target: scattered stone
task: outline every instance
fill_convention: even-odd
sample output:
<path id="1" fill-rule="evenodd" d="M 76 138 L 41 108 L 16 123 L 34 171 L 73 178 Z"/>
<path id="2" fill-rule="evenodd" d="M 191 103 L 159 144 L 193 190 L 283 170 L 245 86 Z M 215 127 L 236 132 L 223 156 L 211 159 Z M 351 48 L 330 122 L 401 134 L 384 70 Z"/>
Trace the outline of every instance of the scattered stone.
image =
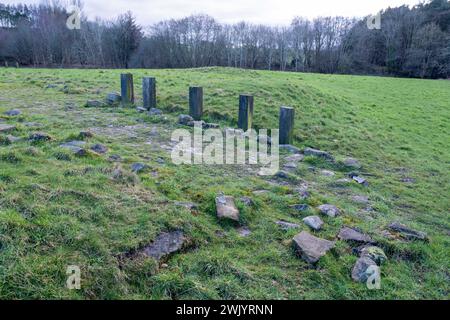
<path id="1" fill-rule="evenodd" d="M 7 133 L 15 130 L 17 128 L 13 125 L 3 124 L 0 123 L 0 133 Z"/>
<path id="2" fill-rule="evenodd" d="M 161 269 L 166 269 L 170 266 L 168 264 L 164 263 L 162 264 L 161 265 Z"/>
<path id="3" fill-rule="evenodd" d="M 290 162 L 288 163 L 287 163 L 282 167 L 287 170 L 297 169 L 297 163 L 295 162 Z"/>
<path id="4" fill-rule="evenodd" d="M 87 153 L 85 149 L 83 147 L 86 143 L 83 141 L 70 141 L 72 142 L 65 143 L 60 145 L 61 148 L 64 148 L 69 150 L 74 154 L 78 156 L 85 156 Z"/>
<path id="5" fill-rule="evenodd" d="M 52 137 L 46 133 L 38 132 L 30 135 L 29 140 L 31 140 L 33 142 L 37 142 L 48 141 L 52 140 Z"/>
<path id="6" fill-rule="evenodd" d="M 310 264 L 314 264 L 318 262 L 322 256 L 324 256 L 327 252 L 335 247 L 335 242 L 315 237 L 307 232 L 304 231 L 294 237 L 293 242 L 296 249 L 303 259 Z"/>
<path id="7" fill-rule="evenodd" d="M 316 231 L 320 231 L 324 223 L 318 216 L 311 216 L 304 218 L 303 221 L 306 225 Z"/>
<path id="8" fill-rule="evenodd" d="M 352 279 L 357 282 L 365 283 L 372 274 L 369 268 L 378 268 L 377 264 L 374 261 L 367 257 L 362 257 L 357 260 L 357 261 L 353 268 L 352 273 Z"/>
<path id="9" fill-rule="evenodd" d="M 215 123 L 204 123 L 203 126 L 204 129 L 216 129 L 220 128 L 220 125 Z"/>
<path id="10" fill-rule="evenodd" d="M 419 231 L 414 230 L 398 222 L 395 222 L 389 225 L 389 229 L 395 232 L 399 233 L 399 235 L 403 238 L 407 240 L 413 241 L 414 240 L 420 240 L 427 241 L 428 239 L 427 233 Z"/>
<path id="11" fill-rule="evenodd" d="M 160 234 L 151 245 L 148 246 L 143 249 L 143 252 L 146 256 L 151 257 L 157 260 L 160 260 L 165 257 L 182 249 L 184 244 L 186 243 L 186 239 L 182 231 L 173 231 L 175 232 L 164 233 Z"/>
<path id="12" fill-rule="evenodd" d="M 253 206 L 254 204 L 253 200 L 251 198 L 247 197 L 242 197 L 239 199 L 244 205 L 249 206 Z"/>
<path id="13" fill-rule="evenodd" d="M 335 184 L 339 186 L 340 185 L 347 185 L 351 183 L 352 181 L 351 179 L 345 178 L 341 178 L 343 179 L 339 179 L 335 181 Z"/>
<path id="14" fill-rule="evenodd" d="M 332 160 L 334 159 L 331 154 L 327 153 L 329 152 L 321 151 L 316 149 L 310 148 L 305 148 L 303 152 L 304 155 L 307 156 L 312 156 L 324 158 L 328 160 Z"/>
<path id="15" fill-rule="evenodd" d="M 353 158 L 349 157 L 343 160 L 343 164 L 347 167 L 351 169 L 357 170 L 361 169 L 362 165 L 358 162 L 359 161 Z"/>
<path id="16" fill-rule="evenodd" d="M 93 136 L 94 136 L 92 132 L 88 131 L 81 131 L 79 134 L 79 138 L 82 139 L 86 139 L 93 138 Z"/>
<path id="17" fill-rule="evenodd" d="M 121 156 L 119 155 L 110 155 L 108 159 L 109 161 L 114 162 L 118 162 L 122 161 Z"/>
<path id="18" fill-rule="evenodd" d="M 242 237 L 249 237 L 247 236 L 251 235 L 251 230 L 246 227 L 241 227 L 237 229 L 238 234 Z"/>
<path id="19" fill-rule="evenodd" d="M 108 152 L 108 148 L 105 146 L 101 144 L 96 144 L 92 146 L 91 149 L 93 151 L 100 154 L 104 154 Z"/>
<path id="20" fill-rule="evenodd" d="M 396 239 L 395 235 L 394 235 L 390 232 L 387 230 L 383 230 L 381 233 L 381 235 L 385 238 L 390 240 L 394 240 Z"/>
<path id="21" fill-rule="evenodd" d="M 140 113 L 143 113 L 147 111 L 147 109 L 143 107 L 136 107 L 136 111 Z"/>
<path id="22" fill-rule="evenodd" d="M 104 106 L 104 103 L 100 101 L 96 100 L 89 100 L 87 101 L 85 106 L 89 108 L 96 108 Z"/>
<path id="23" fill-rule="evenodd" d="M 325 170 L 321 170 L 321 174 L 324 176 L 328 177 L 332 177 L 336 175 L 335 174 L 333 171 Z"/>
<path id="24" fill-rule="evenodd" d="M 279 220 L 281 221 L 276 221 L 276 224 L 280 226 L 281 228 L 282 229 L 286 231 L 292 229 L 296 229 L 301 227 L 297 224 L 291 223 L 285 221 Z"/>
<path id="25" fill-rule="evenodd" d="M 339 215 L 340 215 L 341 212 L 340 211 L 336 206 L 328 204 L 325 204 L 318 207 L 318 208 L 322 214 L 326 215 L 332 218 L 334 218 Z"/>
<path id="26" fill-rule="evenodd" d="M 24 122 L 26 123 L 22 123 L 27 127 L 34 127 L 39 128 L 37 127 L 42 127 L 42 124 L 34 122 Z"/>
<path id="27" fill-rule="evenodd" d="M 267 190 L 257 190 L 252 192 L 253 194 L 258 196 L 268 194 L 271 192 Z"/>
<path id="28" fill-rule="evenodd" d="M 344 226 L 340 231 L 337 237 L 341 240 L 352 242 L 363 243 L 373 243 L 373 241 L 370 236 L 364 234 L 358 230 L 357 229 Z"/>
<path id="29" fill-rule="evenodd" d="M 48 89 L 57 88 L 57 85 L 55 84 L 49 84 L 44 88 Z"/>
<path id="30" fill-rule="evenodd" d="M 363 246 L 356 249 L 357 254 L 361 257 L 365 257 L 369 258 L 373 261 L 379 266 L 386 262 L 388 258 L 387 257 L 385 253 L 381 248 L 374 246 Z"/>
<path id="31" fill-rule="evenodd" d="M 113 92 L 112 93 L 108 93 L 106 98 L 106 102 L 110 105 L 117 104 L 121 102 L 121 95 L 119 93 Z"/>
<path id="32" fill-rule="evenodd" d="M 278 171 L 275 175 L 277 178 L 282 179 L 290 179 L 291 177 L 292 176 L 288 173 L 284 171 Z"/>
<path id="33" fill-rule="evenodd" d="M 174 204 L 177 206 L 182 207 L 190 211 L 194 211 L 198 210 L 198 205 L 194 203 L 190 202 L 184 202 L 176 201 Z"/>
<path id="34" fill-rule="evenodd" d="M 291 145 L 281 144 L 283 145 L 279 145 L 280 150 L 285 150 L 292 153 L 301 153 L 301 150 L 298 148 L 292 145 Z"/>
<path id="35" fill-rule="evenodd" d="M 359 184 L 366 186 L 368 186 L 368 183 L 366 179 L 362 177 L 358 176 L 354 176 L 351 178 Z"/>
<path id="36" fill-rule="evenodd" d="M 235 205 L 233 197 L 221 195 L 216 198 L 216 203 L 217 217 L 220 219 L 228 219 L 236 221 L 239 221 L 239 212 Z"/>
<path id="37" fill-rule="evenodd" d="M 162 110 L 161 110 L 157 108 L 151 108 L 148 113 L 149 116 L 159 116 L 163 114 Z"/>
<path id="38" fill-rule="evenodd" d="M 401 179 L 401 182 L 409 184 L 413 184 L 416 183 L 416 179 L 408 177 L 405 177 Z"/>
<path id="39" fill-rule="evenodd" d="M 5 138 L 7 143 L 10 144 L 17 142 L 21 140 L 21 138 L 13 136 L 14 135 L 7 135 Z"/>
<path id="40" fill-rule="evenodd" d="M 21 114 L 21 111 L 17 109 L 12 109 L 14 110 L 9 110 L 3 113 L 7 116 L 17 116 Z"/>
<path id="41" fill-rule="evenodd" d="M 359 204 L 363 204 L 365 205 L 369 203 L 369 198 L 366 196 L 360 195 L 356 195 L 352 197 L 352 201 L 354 201 L 354 202 Z"/>
<path id="42" fill-rule="evenodd" d="M 290 206 L 290 208 L 294 209 L 294 210 L 302 212 L 308 210 L 309 206 L 306 204 L 298 204 Z"/>
<path id="43" fill-rule="evenodd" d="M 295 154 L 287 157 L 285 159 L 286 162 L 290 162 L 294 163 L 303 161 L 304 157 L 304 156 L 305 155 L 297 153 L 299 154 Z"/>
<path id="44" fill-rule="evenodd" d="M 185 115 L 183 114 L 179 116 L 178 123 L 182 125 L 188 125 L 189 123 L 194 121 L 194 119 L 189 115 Z"/>
<path id="45" fill-rule="evenodd" d="M 147 165 L 146 165 L 142 163 L 133 163 L 131 167 L 132 172 L 137 173 L 141 172 L 142 171 L 147 168 Z"/>

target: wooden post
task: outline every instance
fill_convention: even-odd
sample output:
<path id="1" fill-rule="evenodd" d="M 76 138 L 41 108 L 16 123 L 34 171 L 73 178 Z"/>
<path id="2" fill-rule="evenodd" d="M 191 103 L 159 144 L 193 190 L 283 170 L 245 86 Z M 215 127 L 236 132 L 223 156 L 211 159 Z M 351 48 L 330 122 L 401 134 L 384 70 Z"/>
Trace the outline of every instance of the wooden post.
<path id="1" fill-rule="evenodd" d="M 125 74 L 121 74 L 121 94 L 122 100 L 121 100 L 123 105 L 134 104 L 134 92 L 133 79 L 133 75 L 129 73 Z"/>
<path id="2" fill-rule="evenodd" d="M 144 77 L 142 86 L 143 88 L 143 107 L 149 110 L 153 108 L 156 108 L 156 79 L 152 77 Z"/>
<path id="3" fill-rule="evenodd" d="M 201 87 L 190 87 L 189 90 L 189 106 L 190 116 L 191 116 L 197 121 L 201 120 L 203 113 L 203 88 Z"/>
<path id="4" fill-rule="evenodd" d="M 292 144 L 293 140 L 294 119 L 295 113 L 295 109 L 291 107 L 287 107 L 283 106 L 280 109 L 279 128 L 280 132 L 279 137 L 279 141 L 280 145 L 288 145 Z"/>
<path id="5" fill-rule="evenodd" d="M 238 124 L 238 128 L 243 130 L 245 132 L 252 128 L 253 110 L 254 103 L 254 99 L 253 96 L 249 95 L 240 95 L 239 100 L 239 105 Z"/>

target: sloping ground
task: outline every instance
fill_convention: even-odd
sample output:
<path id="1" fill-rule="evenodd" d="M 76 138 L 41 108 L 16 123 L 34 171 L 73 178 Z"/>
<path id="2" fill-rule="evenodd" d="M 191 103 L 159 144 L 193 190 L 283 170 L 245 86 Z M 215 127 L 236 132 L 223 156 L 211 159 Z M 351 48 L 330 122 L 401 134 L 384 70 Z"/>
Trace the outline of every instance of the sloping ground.
<path id="1" fill-rule="evenodd" d="M 449 185 L 450 87 L 448 81 L 438 81 L 245 71 L 221 68 L 193 70 L 133 70 L 139 106 L 142 76 L 157 76 L 158 103 L 164 117 L 142 115 L 133 109 L 83 107 L 87 99 L 103 99 L 108 92 L 119 90 L 119 70 L 32 70 L 0 69 L 0 124 L 15 126 L 15 130 L 0 135 L 0 298 L 33 298 L 238 299 L 366 299 L 447 298 L 449 293 Z M 310 156 L 298 162 L 287 177 L 260 178 L 253 167 L 174 166 L 170 161 L 171 132 L 178 127 L 178 114 L 187 112 L 188 85 L 204 86 L 206 121 L 219 123 L 222 128 L 237 126 L 237 96 L 243 92 L 255 94 L 255 127 L 260 128 L 278 128 L 278 106 L 289 105 L 296 108 L 296 147 L 312 147 L 330 152 L 338 160 L 334 163 Z M 352 281 L 351 272 L 358 257 L 352 252 L 356 244 L 337 239 L 343 226 L 356 227 L 376 241 L 389 258 L 382 266 L 381 290 L 370 290 L 363 284 Z M 291 239 L 303 230 L 323 239 L 336 241 L 336 246 L 313 267 L 296 255 Z M 182 249 L 158 262 L 141 254 L 155 249 L 154 240 L 170 238 L 164 235 L 172 231 L 183 231 L 184 245 Z M 221 193 L 234 196 L 240 213 L 240 226 L 217 220 L 215 198 Z M 396 221 L 428 233 L 429 242 L 386 238 L 387 225 Z M 341 165 L 341 160 L 349 156 L 357 159 L 364 166 L 357 172 L 370 183 L 365 187 L 353 181 L 345 182 L 351 170 Z M 79 157 L 60 144 L 84 139 L 83 151 L 98 143 L 108 148 L 105 154 L 90 152 Z M 81 291 L 66 289 L 66 268 L 70 265 L 81 266 Z M 303 217 L 318 215 L 324 222 L 323 230 L 313 233 L 302 221 Z M 337 205 L 342 214 L 334 219 L 321 214 L 317 208 L 323 204 Z M 38 131 L 52 136 L 50 141 L 32 142 L 27 138 Z M 295 224 L 299 227 L 285 231 L 275 222 L 282 220 Z M 135 162 L 147 166 L 138 173 L 131 172 Z M 19 108 L 21 115 L 7 116 L 3 112 Z M 80 131 L 90 131 L 94 137 L 80 136 Z M 242 197 L 252 198 L 253 204 L 248 206 Z"/>

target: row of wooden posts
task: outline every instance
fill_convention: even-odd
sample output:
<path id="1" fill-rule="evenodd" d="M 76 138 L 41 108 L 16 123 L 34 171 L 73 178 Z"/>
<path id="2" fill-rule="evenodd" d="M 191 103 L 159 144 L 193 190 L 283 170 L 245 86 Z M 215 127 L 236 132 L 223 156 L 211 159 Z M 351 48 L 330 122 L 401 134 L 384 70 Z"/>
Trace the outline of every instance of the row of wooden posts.
<path id="1" fill-rule="evenodd" d="M 292 144 L 293 140 L 294 118 L 295 112 L 294 108 L 283 106 L 280 108 L 279 123 L 279 143 L 282 145 L 288 145 Z M 246 131 L 252 128 L 254 105 L 254 96 L 245 94 L 239 96 L 238 123 L 238 128 Z M 195 121 L 200 121 L 203 115 L 203 87 L 189 87 L 189 114 Z M 143 95 L 143 106 L 148 110 L 156 107 L 156 79 L 152 77 L 144 77 L 142 81 Z M 123 104 L 134 104 L 135 101 L 133 79 L 133 75 L 129 73 L 125 74 L 121 74 L 121 98 Z"/>

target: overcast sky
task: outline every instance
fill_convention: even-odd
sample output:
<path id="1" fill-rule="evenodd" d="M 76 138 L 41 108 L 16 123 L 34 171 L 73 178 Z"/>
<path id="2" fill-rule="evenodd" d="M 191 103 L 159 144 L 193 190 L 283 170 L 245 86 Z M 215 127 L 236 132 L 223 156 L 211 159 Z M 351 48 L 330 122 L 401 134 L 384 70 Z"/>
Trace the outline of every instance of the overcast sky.
<path id="1" fill-rule="evenodd" d="M 100 17 L 105 18 L 112 18 L 129 10 L 133 12 L 140 24 L 145 26 L 169 18 L 179 18 L 192 14 L 205 13 L 212 16 L 221 22 L 231 23 L 244 20 L 249 22 L 276 25 L 288 25 L 294 16 L 300 16 L 312 18 L 319 16 L 333 16 L 340 15 L 350 17 L 363 17 L 389 7 L 396 7 L 404 4 L 409 5 L 419 4 L 420 0 L 84 0 L 83 12 L 90 18 Z M 42 0 L 24 0 L 20 1 L 10 0 L 0 0 L 1 3 L 13 4 L 18 3 L 38 3 Z"/>

